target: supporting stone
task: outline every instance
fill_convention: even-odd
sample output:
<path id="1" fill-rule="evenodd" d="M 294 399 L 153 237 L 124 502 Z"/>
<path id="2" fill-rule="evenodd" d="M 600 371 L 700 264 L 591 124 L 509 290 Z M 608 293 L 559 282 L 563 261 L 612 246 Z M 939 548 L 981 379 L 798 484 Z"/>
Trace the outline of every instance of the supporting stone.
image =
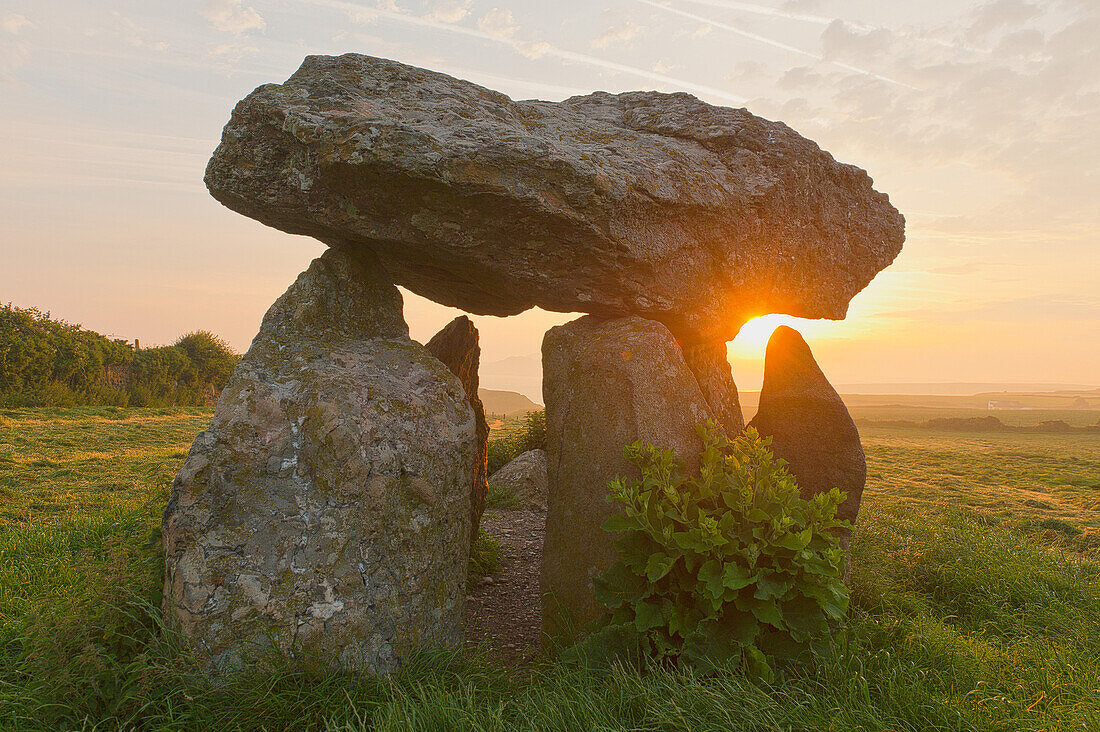
<path id="1" fill-rule="evenodd" d="M 386 673 L 417 648 L 456 648 L 461 642 L 470 528 L 469 490 L 474 472 L 476 423 L 459 380 L 407 334 L 400 295 L 363 252 L 334 247 L 313 263 L 266 314 L 259 333 L 222 393 L 210 427 L 198 436 L 174 484 L 164 523 L 166 566 L 164 607 L 166 616 L 215 672 L 236 668 L 273 649 L 285 653 L 313 653 L 329 667 Z"/>
<path id="2" fill-rule="evenodd" d="M 763 436 L 771 436 L 773 454 L 787 461 L 790 472 L 797 480 L 804 498 L 836 487 L 848 495 L 837 511 L 837 516 L 854 524 L 857 519 L 861 497 L 866 480 L 866 461 L 857 429 L 841 398 L 819 368 L 807 344 L 798 332 L 786 326 L 779 326 L 772 335 L 766 348 L 764 376 L 758 411 L 750 424 Z M 849 536 L 846 532 L 842 538 L 844 547 L 848 545 Z"/>
<path id="3" fill-rule="evenodd" d="M 543 389 L 547 421 L 548 501 L 547 524 L 541 575 L 544 638 L 552 643 L 567 643 L 602 611 L 594 599 L 593 579 L 607 569 L 615 559 L 614 537 L 600 527 L 617 508 L 606 500 L 609 482 L 618 475 L 636 476 L 639 472 L 623 458 L 623 447 L 640 439 L 673 451 L 692 468 L 697 466 L 702 445 L 695 426 L 713 417 L 696 380 L 687 365 L 675 339 L 663 324 L 638 317 L 608 319 L 586 316 L 548 331 L 543 342 Z"/>
<path id="4" fill-rule="evenodd" d="M 432 338 L 426 345 L 427 350 L 459 378 L 476 420 L 476 453 L 474 477 L 471 486 L 471 542 L 476 539 L 481 518 L 484 511 L 488 488 L 487 471 L 489 429 L 485 416 L 484 407 L 478 395 L 479 383 L 479 366 L 480 352 L 478 331 L 470 319 L 464 315 L 456 318 Z"/>
<path id="5" fill-rule="evenodd" d="M 717 342 L 683 346 L 684 359 L 689 369 L 695 377 L 715 419 L 725 430 L 727 435 L 732 439 L 741 433 L 745 426 L 737 389 L 733 379 L 731 367 L 727 357 L 726 342 Z"/>

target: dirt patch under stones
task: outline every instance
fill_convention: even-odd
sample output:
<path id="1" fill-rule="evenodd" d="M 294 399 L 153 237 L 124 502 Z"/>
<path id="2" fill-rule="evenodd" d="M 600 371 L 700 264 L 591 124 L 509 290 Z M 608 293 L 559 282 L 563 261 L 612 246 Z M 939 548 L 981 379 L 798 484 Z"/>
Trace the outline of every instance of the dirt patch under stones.
<path id="1" fill-rule="evenodd" d="M 498 540 L 501 546 L 501 567 L 497 574 L 474 582 L 468 590 L 466 606 L 466 644 L 474 646 L 485 644 L 494 656 L 508 663 L 522 663 L 539 654 L 542 622 L 539 579 L 545 524 L 545 512 L 492 510 L 484 515 L 481 526 L 484 530 Z"/>

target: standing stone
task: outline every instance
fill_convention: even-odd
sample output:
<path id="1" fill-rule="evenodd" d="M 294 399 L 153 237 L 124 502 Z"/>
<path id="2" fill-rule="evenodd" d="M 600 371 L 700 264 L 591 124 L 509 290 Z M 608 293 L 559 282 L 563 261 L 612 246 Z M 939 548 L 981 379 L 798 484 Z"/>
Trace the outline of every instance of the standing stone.
<path id="1" fill-rule="evenodd" d="M 672 451 L 691 468 L 697 467 L 703 446 L 695 426 L 713 417 L 696 380 L 688 368 L 676 340 L 663 324 L 638 317 L 609 319 L 587 316 L 547 331 L 543 345 L 543 390 L 547 418 L 548 508 L 541 578 L 544 635 L 550 640 L 567 642 L 603 611 L 594 598 L 593 580 L 615 561 L 614 537 L 600 527 L 617 508 L 606 500 L 609 482 L 617 476 L 638 476 L 638 470 L 624 459 L 623 447 L 640 439 Z"/>
<path id="2" fill-rule="evenodd" d="M 750 424 L 763 436 L 772 436 L 772 449 L 775 455 L 786 460 L 790 471 L 797 481 L 803 497 L 807 498 L 835 487 L 848 495 L 838 509 L 837 516 L 854 524 L 857 518 L 861 496 L 866 480 L 866 461 L 857 429 L 841 398 L 819 368 L 807 344 L 797 331 L 781 325 L 771 336 L 766 349 L 764 376 L 758 411 Z M 849 539 L 847 533 L 841 538 L 846 547 Z"/>
<path id="3" fill-rule="evenodd" d="M 479 364 L 480 352 L 478 331 L 470 319 L 464 315 L 458 317 L 436 334 L 426 345 L 427 350 L 459 378 L 476 420 L 476 454 L 474 475 L 470 493 L 471 499 L 471 543 L 476 539 L 481 518 L 484 511 L 488 487 L 487 472 L 489 429 L 482 402 L 478 395 L 479 383 Z"/>
<path id="4" fill-rule="evenodd" d="M 737 389 L 733 379 L 731 367 L 727 357 L 726 342 L 682 346 L 686 364 L 695 377 L 715 419 L 725 430 L 731 440 L 741 433 L 745 426 Z"/>
<path id="5" fill-rule="evenodd" d="M 521 453 L 498 470 L 489 478 L 489 483 L 514 496 L 516 500 L 517 508 L 521 510 L 545 512 L 547 508 L 547 458 L 544 450 L 536 449 Z"/>
<path id="6" fill-rule="evenodd" d="M 314 262 L 267 312 L 259 333 L 219 398 L 211 426 L 199 435 L 173 485 L 164 523 L 166 570 L 164 605 L 167 618 L 217 672 L 238 668 L 267 651 L 318 653 L 328 666 L 379 674 L 393 670 L 415 648 L 456 648 L 461 642 L 470 529 L 469 487 L 473 476 L 475 420 L 458 379 L 407 334 L 400 295 L 363 252 L 334 247 Z"/>

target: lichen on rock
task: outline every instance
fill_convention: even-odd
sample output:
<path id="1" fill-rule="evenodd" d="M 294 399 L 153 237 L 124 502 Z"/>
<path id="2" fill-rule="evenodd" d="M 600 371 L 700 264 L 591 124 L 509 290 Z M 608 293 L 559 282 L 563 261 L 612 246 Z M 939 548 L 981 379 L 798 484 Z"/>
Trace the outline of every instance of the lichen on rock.
<path id="1" fill-rule="evenodd" d="M 807 343 L 797 331 L 782 325 L 771 335 L 766 349 L 764 376 L 757 413 L 749 424 L 763 436 L 771 438 L 771 448 L 776 456 L 787 461 L 789 470 L 798 482 L 803 499 L 836 487 L 847 495 L 837 510 L 837 517 L 856 524 L 867 473 L 866 460 L 857 428 L 841 398 L 818 366 Z M 845 530 L 841 535 L 842 546 L 847 548 L 851 533 Z M 848 563 L 844 571 L 846 580 L 851 568 Z"/>
<path id="2" fill-rule="evenodd" d="M 614 537 L 601 526 L 617 508 L 607 501 L 609 482 L 615 477 L 637 475 L 637 469 L 624 458 L 623 447 L 639 439 L 672 451 L 689 466 L 697 466 L 703 446 L 696 427 L 714 417 L 694 375 L 688 368 L 676 339 L 663 324 L 638 317 L 610 319 L 587 316 L 548 330 L 543 343 L 543 393 L 546 405 L 548 507 L 541 575 L 544 636 L 558 643 L 570 640 L 603 610 L 594 599 L 593 579 L 607 569 L 615 559 Z"/>
<path id="3" fill-rule="evenodd" d="M 489 477 L 489 484 L 496 487 L 506 494 L 514 497 L 516 506 L 519 510 L 545 512 L 547 508 L 547 460 L 545 451 L 540 448 L 523 452 L 500 468 Z"/>
<path id="4" fill-rule="evenodd" d="M 288 232 L 373 250 L 397 283 L 438 302 L 478 314 L 512 315 L 530 308 L 620 316 L 634 314 L 662 322 L 680 338 L 727 342 L 751 316 L 776 312 L 815 318 L 844 318 L 850 299 L 899 254 L 904 237 L 904 220 L 862 169 L 841 163 L 784 124 L 759 118 L 746 110 L 712 106 L 686 93 L 631 92 L 615 95 L 599 92 L 558 102 L 520 101 L 444 74 L 359 54 L 308 57 L 286 83 L 262 85 L 237 105 L 205 174 L 212 195 L 231 209 Z"/>
<path id="5" fill-rule="evenodd" d="M 399 294 L 367 252 L 335 247 L 316 260 L 269 310 L 258 335 L 220 397 L 211 426 L 198 436 L 174 483 L 164 522 L 166 569 L 164 604 L 167 617 L 215 671 L 235 668 L 268 651 L 318 653 L 330 667 L 388 673 L 416 648 L 452 648 L 460 644 L 470 528 L 469 487 L 473 476 L 475 423 L 459 380 L 421 346 L 409 340 Z"/>

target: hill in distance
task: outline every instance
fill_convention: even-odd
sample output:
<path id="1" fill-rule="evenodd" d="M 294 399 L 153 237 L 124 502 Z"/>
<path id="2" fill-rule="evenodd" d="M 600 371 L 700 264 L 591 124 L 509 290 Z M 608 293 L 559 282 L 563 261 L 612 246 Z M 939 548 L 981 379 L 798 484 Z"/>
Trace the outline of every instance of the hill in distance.
<path id="1" fill-rule="evenodd" d="M 524 395 L 514 391 L 498 390 L 479 388 L 478 394 L 483 403 L 485 412 L 489 414 L 511 416 L 524 414 L 541 409 L 543 407 Z"/>
<path id="2" fill-rule="evenodd" d="M 1095 385 L 1085 385 L 1054 383 L 1008 382 L 911 382 L 907 383 L 839 383 L 834 385 L 838 392 L 845 394 L 910 395 L 972 396 L 990 393 L 1076 392 L 1089 391 L 1099 391 Z"/>

